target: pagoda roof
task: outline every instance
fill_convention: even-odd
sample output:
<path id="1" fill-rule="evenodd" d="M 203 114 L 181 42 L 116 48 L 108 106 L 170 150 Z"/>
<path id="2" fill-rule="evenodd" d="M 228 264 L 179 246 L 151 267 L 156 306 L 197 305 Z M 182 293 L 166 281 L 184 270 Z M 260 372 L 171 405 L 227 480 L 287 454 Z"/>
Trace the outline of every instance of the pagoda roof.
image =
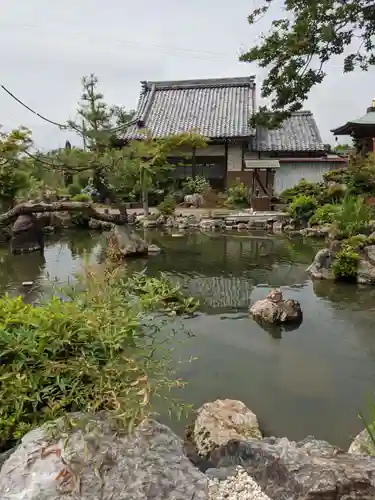
<path id="1" fill-rule="evenodd" d="M 331 129 L 331 132 L 335 135 L 351 135 L 353 130 L 367 130 L 365 129 L 371 130 L 375 129 L 375 107 L 369 107 L 366 114 L 359 118 L 355 120 L 349 121 L 346 124 L 335 129 Z"/>

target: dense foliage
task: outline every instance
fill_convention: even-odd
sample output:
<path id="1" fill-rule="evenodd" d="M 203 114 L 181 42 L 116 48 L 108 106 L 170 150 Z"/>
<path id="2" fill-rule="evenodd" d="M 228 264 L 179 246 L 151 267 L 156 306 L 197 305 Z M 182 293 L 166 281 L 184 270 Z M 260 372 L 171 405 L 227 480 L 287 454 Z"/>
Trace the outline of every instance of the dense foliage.
<path id="1" fill-rule="evenodd" d="M 295 219 L 306 222 L 313 216 L 317 207 L 317 203 L 314 197 L 306 195 L 299 195 L 294 198 L 289 207 L 289 211 L 292 217 Z"/>
<path id="2" fill-rule="evenodd" d="M 151 399 L 156 396 L 162 397 L 164 389 L 179 386 L 181 382 L 168 378 L 168 350 L 163 346 L 166 339 L 158 341 L 157 328 L 154 321 L 147 320 L 147 312 L 162 308 L 175 313 L 192 312 L 197 306 L 197 302 L 184 296 L 177 285 L 172 285 L 164 275 L 159 279 L 138 275 L 128 276 L 118 270 L 112 271 L 104 270 L 94 273 L 88 270 L 77 287 L 64 290 L 65 301 L 56 296 L 36 306 L 24 303 L 20 297 L 14 298 L 8 296 L 0 297 L 0 451 L 11 446 L 29 429 L 73 411 L 94 412 L 105 410 L 120 421 L 124 427 L 132 427 L 151 411 Z M 157 359 L 152 355 L 158 346 Z"/>
<path id="3" fill-rule="evenodd" d="M 248 187 L 237 178 L 227 189 L 227 197 L 225 203 L 226 206 L 230 208 L 243 208 L 249 206 L 249 194 Z"/>
<path id="4" fill-rule="evenodd" d="M 210 188 L 210 184 L 208 180 L 204 177 L 199 175 L 194 178 L 188 177 L 183 184 L 183 192 L 185 195 L 200 194 L 205 194 Z"/>
<path id="5" fill-rule="evenodd" d="M 354 281 L 357 275 L 357 271 L 358 265 L 360 258 L 358 252 L 349 246 L 345 244 L 342 249 L 337 253 L 332 267 L 333 273 L 335 278 L 339 280 Z"/>
<path id="6" fill-rule="evenodd" d="M 277 126 L 292 112 L 300 110 L 310 91 L 315 85 L 321 83 L 325 76 L 325 64 L 337 55 L 345 54 L 342 72 L 351 72 L 357 67 L 365 71 L 375 64 L 375 21 L 373 0 L 348 0 L 344 2 L 337 2 L 333 0 L 285 0 L 279 18 L 272 21 L 271 27 L 268 33 L 261 36 L 261 42 L 242 54 L 241 61 L 257 62 L 259 66 L 269 70 L 262 86 L 262 97 L 271 98 L 271 107 L 261 107 L 254 119 L 255 123 L 270 126 Z M 263 5 L 254 9 L 247 19 L 252 26 L 275 4 L 275 0 L 264 0 Z"/>

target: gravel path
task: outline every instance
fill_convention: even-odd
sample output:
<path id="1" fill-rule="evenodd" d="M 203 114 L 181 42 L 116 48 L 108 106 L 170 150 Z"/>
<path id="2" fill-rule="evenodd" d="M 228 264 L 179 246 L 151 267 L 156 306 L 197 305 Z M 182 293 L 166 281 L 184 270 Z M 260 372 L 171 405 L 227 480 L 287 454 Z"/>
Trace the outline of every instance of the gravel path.
<path id="1" fill-rule="evenodd" d="M 243 468 L 237 468 L 237 474 L 221 481 L 216 478 L 209 479 L 209 498 L 213 500 L 271 500 L 260 488 L 257 484 L 246 472 Z"/>

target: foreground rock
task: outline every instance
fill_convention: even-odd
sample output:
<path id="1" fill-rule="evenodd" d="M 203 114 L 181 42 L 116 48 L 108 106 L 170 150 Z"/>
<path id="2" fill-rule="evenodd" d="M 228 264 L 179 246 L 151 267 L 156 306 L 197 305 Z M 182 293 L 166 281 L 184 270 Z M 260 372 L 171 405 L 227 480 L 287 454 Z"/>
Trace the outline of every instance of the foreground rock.
<path id="1" fill-rule="evenodd" d="M 146 421 L 137 428 L 134 434 L 128 437 L 121 437 L 116 434 L 113 425 L 107 421 L 96 421 L 100 427 L 90 434 L 75 429 L 67 442 L 61 441 L 43 449 L 46 436 L 44 427 L 29 432 L 23 439 L 21 444 L 5 463 L 0 472 L 0 500 L 94 500 L 146 500 L 150 499 L 177 500 L 204 500 L 208 498 L 208 482 L 206 476 L 193 466 L 183 453 L 181 440 L 166 427 L 154 421 Z"/>
<path id="2" fill-rule="evenodd" d="M 200 407 L 194 425 L 193 438 L 198 454 L 202 457 L 206 457 L 216 448 L 229 442 L 234 439 L 248 440 L 249 439 L 261 439 L 262 437 L 256 415 L 241 401 L 227 399 L 223 400 L 218 399 L 216 401 L 207 403 Z"/>
<path id="3" fill-rule="evenodd" d="M 300 323 L 302 320 L 302 311 L 299 302 L 292 299 L 283 300 L 282 292 L 280 290 L 274 289 L 267 295 L 265 299 L 255 302 L 250 308 L 250 313 L 256 321 L 278 325 L 288 323 Z"/>
<path id="4" fill-rule="evenodd" d="M 27 215 L 22 215 L 18 216 L 13 226 L 11 234 L 11 251 L 14 253 L 25 253 L 37 251 L 43 251 L 44 247 L 44 234 L 43 229 L 37 217 L 32 214 Z"/>
<path id="5" fill-rule="evenodd" d="M 373 500 L 375 496 L 375 459 L 368 457 L 358 457 L 348 454 L 324 441 L 320 441 L 310 438 L 298 443 L 290 441 L 285 438 L 267 438 L 260 441 L 234 441 L 213 451 L 211 455 L 212 466 L 216 469 L 206 471 L 208 476 L 216 476 L 219 470 L 222 478 L 227 470 L 227 476 L 233 475 L 233 466 L 241 465 L 267 495 L 274 500 Z"/>
<path id="6" fill-rule="evenodd" d="M 134 257 L 146 255 L 148 254 L 148 244 L 127 226 L 116 226 L 107 238 L 108 247 L 107 252 L 109 259 L 118 260 L 122 258 Z"/>

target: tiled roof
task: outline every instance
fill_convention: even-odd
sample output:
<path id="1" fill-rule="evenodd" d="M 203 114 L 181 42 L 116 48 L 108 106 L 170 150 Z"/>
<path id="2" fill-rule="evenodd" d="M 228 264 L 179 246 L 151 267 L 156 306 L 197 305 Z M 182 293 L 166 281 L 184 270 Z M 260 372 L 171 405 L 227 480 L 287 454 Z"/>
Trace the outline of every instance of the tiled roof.
<path id="1" fill-rule="evenodd" d="M 286 119 L 280 128 L 272 130 L 268 130 L 263 128 L 257 128 L 256 138 L 253 150 L 262 152 L 271 151 L 291 151 L 324 151 L 324 145 L 314 118 L 310 111 L 301 111 L 292 114 L 290 118 Z"/>
<path id="2" fill-rule="evenodd" d="M 177 133 L 194 131 L 208 138 L 221 138 L 250 137 L 256 133 L 249 125 L 249 120 L 254 110 L 255 102 L 255 77 L 246 77 L 244 78 L 233 78 L 175 81 L 155 82 L 142 82 L 143 87 L 138 106 L 137 113 L 139 124 L 131 127 L 124 134 L 124 138 L 141 138 L 140 128 L 144 128 L 154 137 L 164 137 Z"/>

